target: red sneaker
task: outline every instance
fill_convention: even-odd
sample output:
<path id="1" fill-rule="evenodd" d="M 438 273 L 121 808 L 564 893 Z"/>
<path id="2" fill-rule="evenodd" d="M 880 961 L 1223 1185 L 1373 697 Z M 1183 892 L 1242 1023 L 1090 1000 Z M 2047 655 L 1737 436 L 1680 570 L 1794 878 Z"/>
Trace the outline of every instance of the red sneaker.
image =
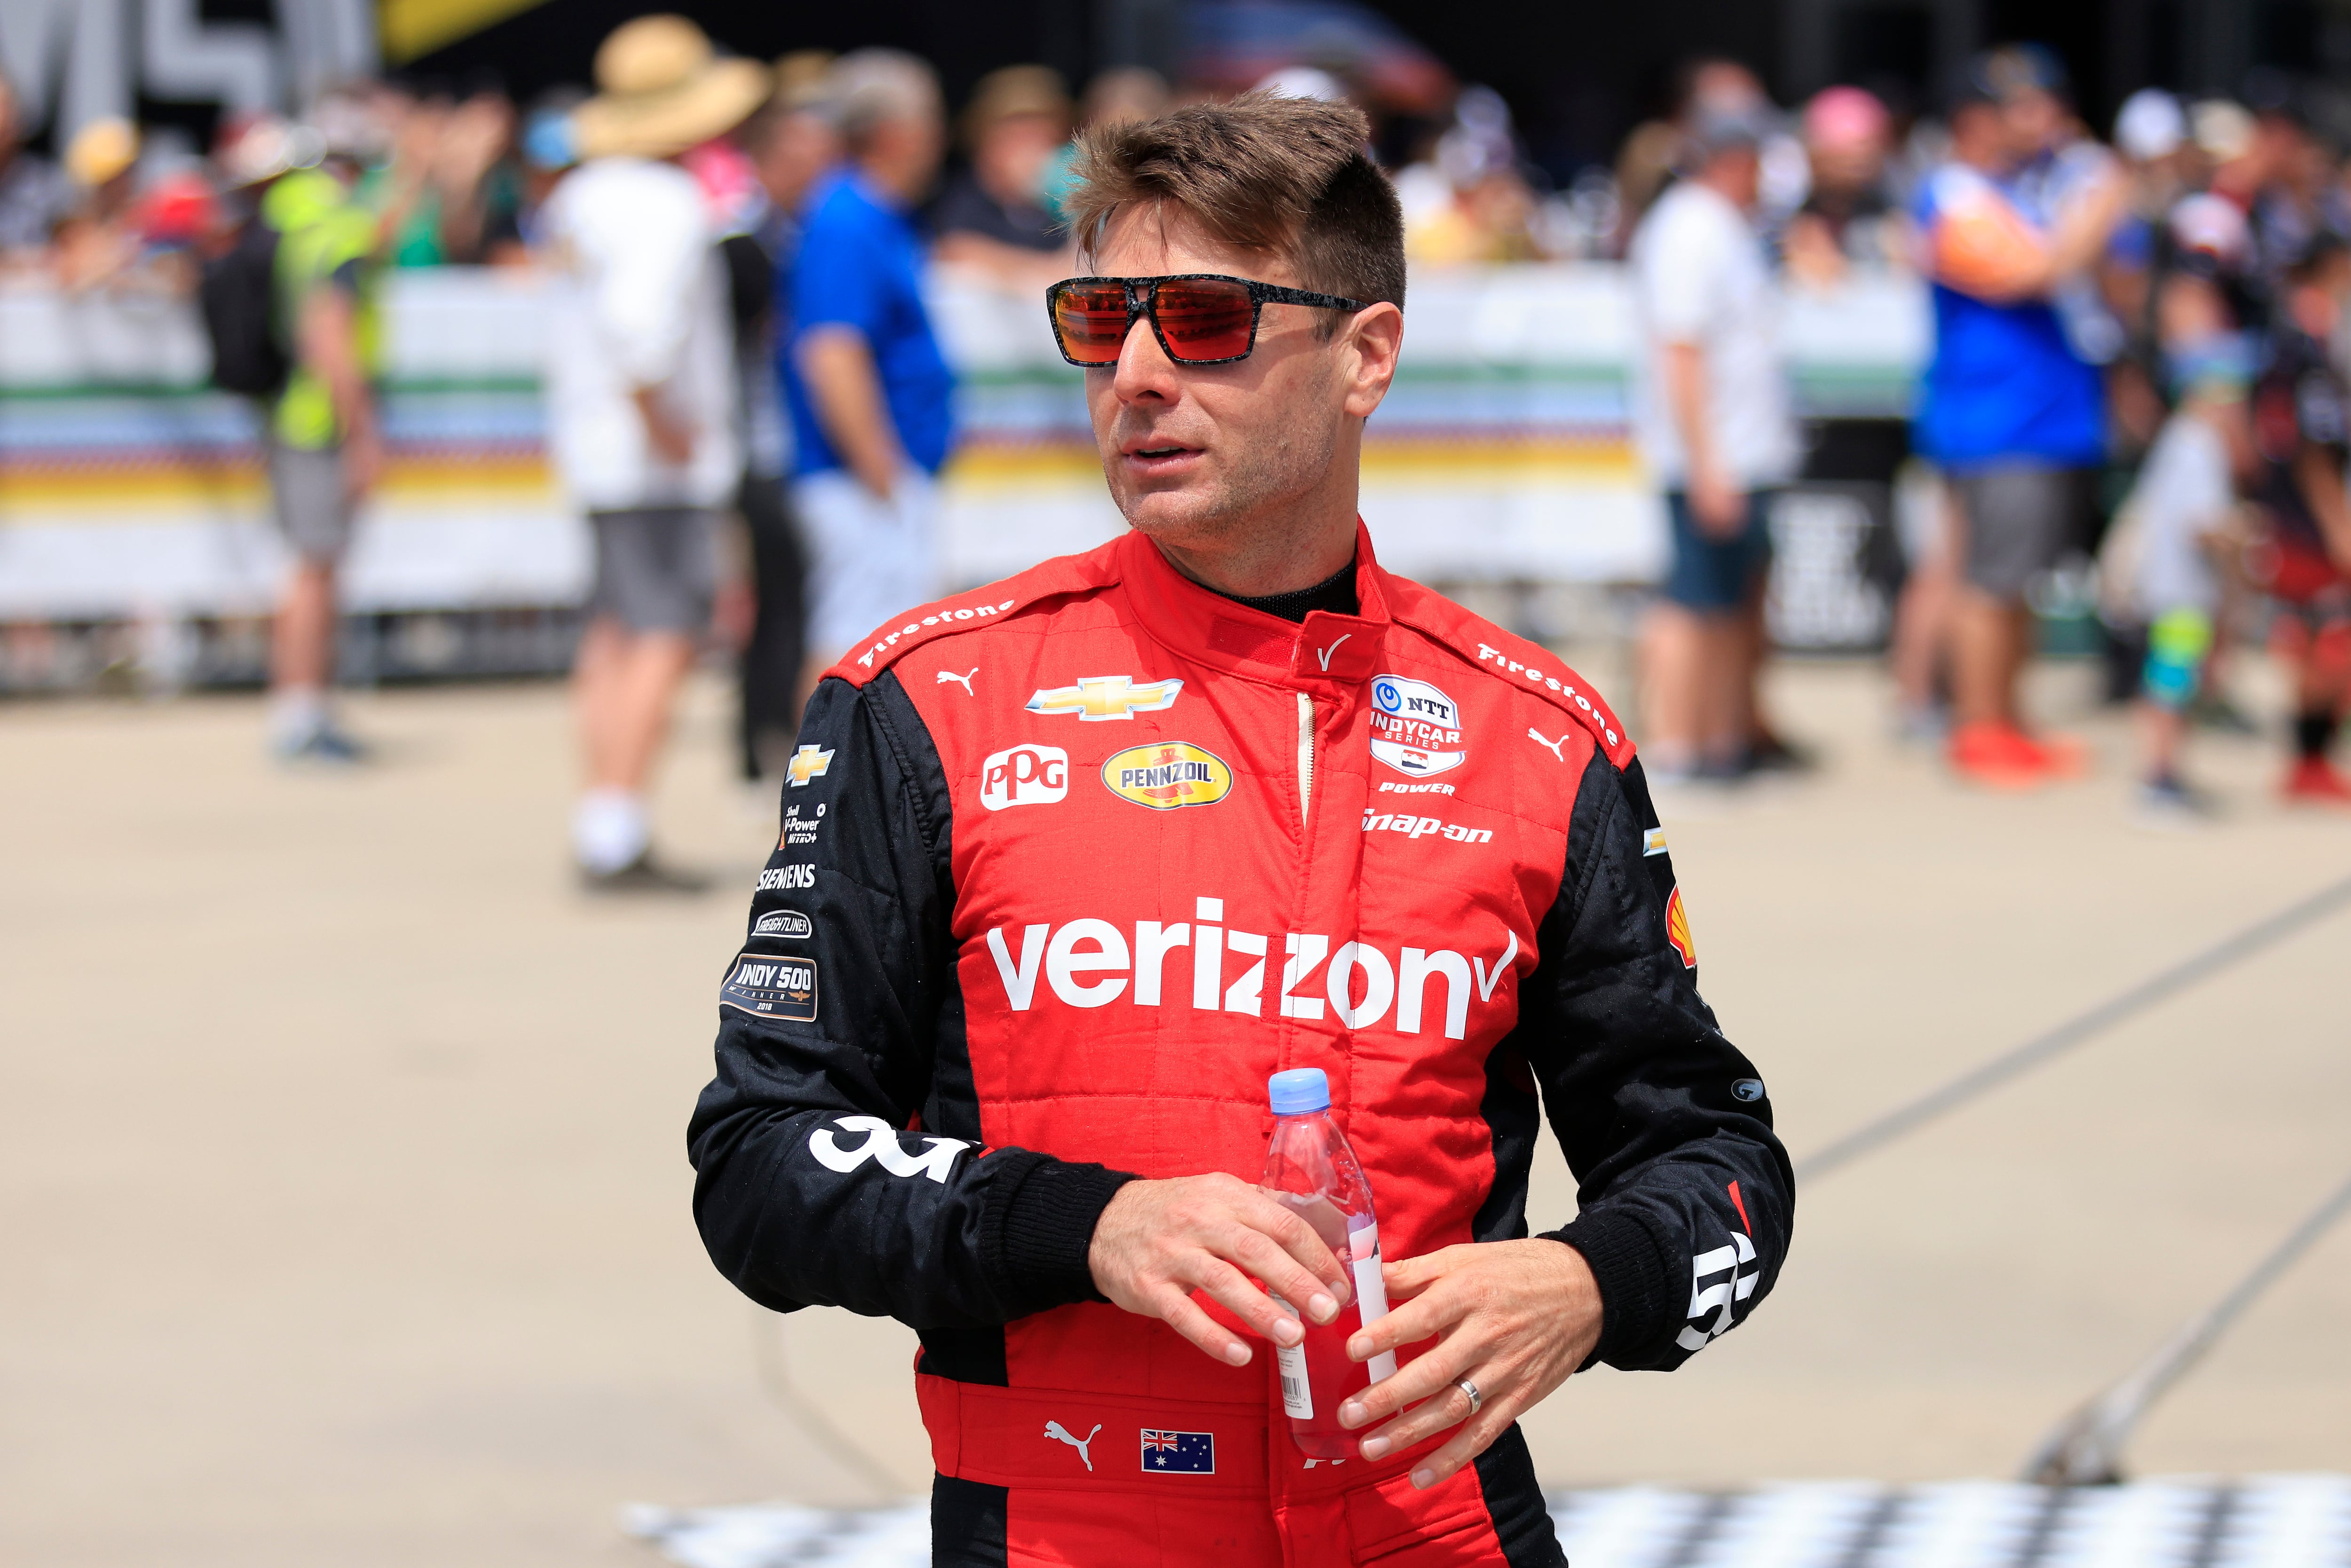
<path id="1" fill-rule="evenodd" d="M 2037 788 L 2061 776 L 2062 769 L 2046 749 L 2012 725 L 2000 721 L 1975 721 L 1957 727 L 1950 736 L 1948 755 L 1952 769 L 1966 780 L 1993 789 L 2020 789 Z"/>
<path id="2" fill-rule="evenodd" d="M 2305 758 L 2297 760 L 2283 783 L 2281 793 L 2287 801 L 2345 806 L 2351 806 L 2351 783 L 2324 758 Z"/>
<path id="3" fill-rule="evenodd" d="M 2086 776 L 2089 770 L 2089 751 L 2086 743 L 2075 737 L 2058 735 L 2029 737 L 2028 741 L 2041 750 L 2049 768 L 2055 776 L 2065 779 L 2077 779 Z"/>

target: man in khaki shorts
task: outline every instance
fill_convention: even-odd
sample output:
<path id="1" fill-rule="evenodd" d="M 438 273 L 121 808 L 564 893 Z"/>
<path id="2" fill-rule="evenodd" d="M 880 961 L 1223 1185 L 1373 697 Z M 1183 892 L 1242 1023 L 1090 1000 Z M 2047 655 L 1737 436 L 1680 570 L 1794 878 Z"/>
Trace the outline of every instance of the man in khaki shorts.
<path id="1" fill-rule="evenodd" d="M 764 65 L 716 56 L 700 29 L 680 16 L 654 15 L 622 25 L 599 48 L 594 69 L 601 92 L 574 113 L 573 131 L 584 161 L 550 195 L 542 219 L 554 281 L 548 342 L 550 446 L 569 493 L 586 513 L 594 538 L 594 577 L 574 681 L 588 777 L 572 819 L 574 856 L 583 886 L 592 893 L 693 893 L 704 879 L 664 865 L 653 855 L 645 796 L 678 688 L 692 666 L 708 622 L 716 575 L 714 528 L 742 472 L 727 287 L 700 185 L 675 160 L 744 121 L 768 96 L 772 78 Z"/>

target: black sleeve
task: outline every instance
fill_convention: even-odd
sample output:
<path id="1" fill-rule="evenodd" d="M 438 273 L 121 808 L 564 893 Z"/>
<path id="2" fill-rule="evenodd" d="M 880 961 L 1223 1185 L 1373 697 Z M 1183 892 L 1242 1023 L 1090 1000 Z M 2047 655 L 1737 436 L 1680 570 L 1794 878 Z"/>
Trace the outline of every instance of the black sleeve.
<path id="1" fill-rule="evenodd" d="M 1759 1074 L 1724 1037 L 1697 988 L 1694 953 L 1663 838 L 1636 759 L 1622 773 L 1595 753 L 1578 789 L 1562 888 L 1539 933 L 1539 963 L 1522 993 L 1519 1035 L 1555 1131 L 1579 1182 L 1579 1217 L 1553 1235 L 1584 1254 L 1604 1298 L 1604 1332 L 1592 1359 L 1626 1369 L 1671 1369 L 1747 1316 L 1776 1281 L 1792 1234 L 1793 1179 Z"/>
<path id="2" fill-rule="evenodd" d="M 783 797 L 783 829 L 752 902 L 749 935 L 721 984 L 716 1077 L 701 1094 L 688 1130 L 697 1224 L 714 1262 L 745 1293 L 778 1312 L 827 1303 L 924 1328 L 995 1324 L 1073 1301 L 1097 1300 L 1086 1258 L 1096 1218 L 1128 1176 L 1014 1148 L 981 1150 L 961 1049 L 962 1002 L 956 983 L 948 789 L 934 743 L 893 674 L 886 673 L 862 690 L 827 679 L 809 707 Z"/>

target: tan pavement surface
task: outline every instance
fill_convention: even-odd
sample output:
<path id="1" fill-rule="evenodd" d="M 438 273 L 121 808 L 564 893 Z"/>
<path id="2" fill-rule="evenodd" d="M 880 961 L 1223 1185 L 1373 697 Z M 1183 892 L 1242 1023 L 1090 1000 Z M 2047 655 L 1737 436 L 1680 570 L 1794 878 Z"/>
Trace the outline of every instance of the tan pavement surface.
<path id="1" fill-rule="evenodd" d="M 690 1221 L 682 1127 L 706 1069 L 716 987 L 775 818 L 725 774 L 721 692 L 699 685 L 658 801 L 666 844 L 724 874 L 724 893 L 688 904 L 591 904 L 570 890 L 563 837 L 573 766 L 561 691 L 533 685 L 388 694 L 355 705 L 384 762 L 350 777 L 286 773 L 262 760 L 257 703 L 16 705 L 0 717 L 0 1562 L 15 1564 L 613 1564 L 648 1560 L 613 1524 L 622 1501 L 866 1500 L 876 1488 L 789 1409 L 793 1389 L 910 1491 L 927 1475 L 900 1328 L 825 1311 L 778 1320 L 737 1299 L 705 1261 Z M 1546 1482 L 2009 1475 L 2044 1427 L 2202 1305 L 2351 1167 L 2348 912 L 1803 1193 L 1786 1278 L 1757 1318 L 1672 1377 L 1600 1373 L 1574 1380 L 1529 1422 Z M 1666 804 L 1709 1000 L 1765 1072 L 1797 1153 L 2351 870 L 2351 819 L 2286 813 L 2270 802 L 2266 743 L 2209 742 L 2197 762 L 2233 810 L 2203 833 L 2152 836 L 2126 821 L 2124 727 L 2082 716 L 2103 758 L 2092 782 L 2024 800 L 1963 792 L 1883 736 L 1881 679 L 1862 665 L 1806 665 L 1777 676 L 1788 725 L 1828 747 L 1823 776 L 1727 804 L 1701 798 Z M 2351 1469 L 2351 1226 L 2293 1272 L 2147 1426 L 2133 1457 L 2145 1471 Z M 1561 1162 L 1547 1152 L 1536 1211 L 1553 1224 L 1573 1200 Z M 2050 711 L 2083 716 L 2080 671 L 2043 677 Z"/>

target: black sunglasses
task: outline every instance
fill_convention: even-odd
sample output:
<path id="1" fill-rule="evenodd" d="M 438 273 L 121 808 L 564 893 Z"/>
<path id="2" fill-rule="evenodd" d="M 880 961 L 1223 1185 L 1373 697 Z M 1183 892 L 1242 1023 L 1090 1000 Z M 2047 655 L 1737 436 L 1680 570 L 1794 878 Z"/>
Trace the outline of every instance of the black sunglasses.
<path id="1" fill-rule="evenodd" d="M 1222 364 L 1244 360 L 1252 352 L 1262 305 L 1269 302 L 1353 311 L 1367 308 L 1363 301 L 1222 275 L 1197 274 L 1155 277 L 1070 278 L 1049 287 L 1045 297 L 1057 346 L 1068 363 L 1088 369 L 1114 365 L 1135 318 L 1147 315 L 1157 340 L 1171 361 L 1186 365 Z"/>

